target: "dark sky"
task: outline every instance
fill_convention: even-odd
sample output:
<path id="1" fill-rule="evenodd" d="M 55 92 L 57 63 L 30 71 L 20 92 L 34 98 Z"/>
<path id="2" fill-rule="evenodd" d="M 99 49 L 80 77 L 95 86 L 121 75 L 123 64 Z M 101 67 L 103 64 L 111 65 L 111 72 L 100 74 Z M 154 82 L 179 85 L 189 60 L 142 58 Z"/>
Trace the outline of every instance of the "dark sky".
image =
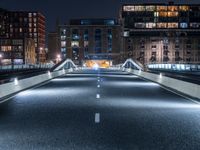
<path id="1" fill-rule="evenodd" d="M 138 3 L 155 2 L 159 2 L 158 0 L 0 0 L 0 7 L 5 9 L 12 10 L 28 10 L 39 11 L 43 13 L 46 17 L 47 27 L 48 31 L 50 31 L 54 30 L 56 19 L 56 18 L 60 18 L 61 23 L 67 22 L 70 18 L 92 18 L 97 17 L 101 18 L 105 17 L 109 18 L 118 16 L 118 12 L 121 4 L 126 3 Z M 179 3 L 199 3 L 200 5 L 200 0 L 174 0 L 174 2 Z M 167 2 L 167 0 L 162 0 L 161 2 Z"/>

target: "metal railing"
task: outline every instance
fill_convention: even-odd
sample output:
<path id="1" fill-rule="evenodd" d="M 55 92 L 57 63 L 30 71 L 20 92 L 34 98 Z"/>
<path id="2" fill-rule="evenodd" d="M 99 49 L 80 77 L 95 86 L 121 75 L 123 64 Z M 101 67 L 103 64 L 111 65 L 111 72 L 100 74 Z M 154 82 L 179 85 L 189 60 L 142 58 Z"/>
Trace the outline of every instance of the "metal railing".
<path id="1" fill-rule="evenodd" d="M 174 71 L 200 71 L 200 64 L 151 64 L 147 65 L 148 69 L 153 70 L 159 70 Z"/>
<path id="2" fill-rule="evenodd" d="M 50 63 L 46 64 L 37 64 L 31 65 L 33 64 L 29 65 L 28 64 L 22 65 L 0 65 L 0 71 L 9 70 L 16 70 L 31 69 L 48 69 L 53 67 L 55 65 L 53 64 Z"/>
<path id="3" fill-rule="evenodd" d="M 144 70 L 144 66 L 140 63 L 139 62 L 132 59 L 127 59 L 123 65 L 121 66 L 124 68 L 130 68 L 140 70 Z"/>

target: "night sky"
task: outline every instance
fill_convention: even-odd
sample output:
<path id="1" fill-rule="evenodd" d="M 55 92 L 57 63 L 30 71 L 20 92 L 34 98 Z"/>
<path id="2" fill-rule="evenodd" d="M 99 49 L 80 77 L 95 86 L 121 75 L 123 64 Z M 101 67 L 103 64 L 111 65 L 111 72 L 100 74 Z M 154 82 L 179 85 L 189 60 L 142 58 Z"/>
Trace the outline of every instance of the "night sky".
<path id="1" fill-rule="evenodd" d="M 116 17 L 118 16 L 118 12 L 121 4 L 126 3 L 137 3 L 154 2 L 158 2 L 158 0 L 0 0 L 0 7 L 5 9 L 12 10 L 28 10 L 39 11 L 43 13 L 46 16 L 47 28 L 48 31 L 53 31 L 55 27 L 56 18 L 59 18 L 60 22 L 63 23 L 67 22 L 69 19 L 74 18 L 96 18 L 94 17 L 101 18 L 105 17 L 108 18 Z M 180 3 L 200 3 L 200 0 L 177 0 L 173 2 Z M 167 2 L 167 0 L 163 0 L 159 2 Z"/>

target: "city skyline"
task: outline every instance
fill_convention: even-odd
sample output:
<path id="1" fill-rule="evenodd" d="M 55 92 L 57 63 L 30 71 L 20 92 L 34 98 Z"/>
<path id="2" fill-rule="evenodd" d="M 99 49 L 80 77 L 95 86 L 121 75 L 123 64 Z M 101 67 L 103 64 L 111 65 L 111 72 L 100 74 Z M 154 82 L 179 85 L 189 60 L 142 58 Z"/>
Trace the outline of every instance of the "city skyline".
<path id="1" fill-rule="evenodd" d="M 154 0 L 150 1 L 144 0 L 141 1 L 137 0 L 133 2 L 134 1 L 128 0 L 116 0 L 118 1 L 110 0 L 111 1 L 103 0 L 100 1 L 96 0 L 85 0 L 84 2 L 79 0 L 71 0 L 67 1 L 67 2 L 63 0 L 52 1 L 50 0 L 42 1 L 28 0 L 30 1 L 22 0 L 1 0 L 0 5 L 1 8 L 10 10 L 33 11 L 38 11 L 42 12 L 45 16 L 46 18 L 47 32 L 55 30 L 55 25 L 57 18 L 59 19 L 61 24 L 66 23 L 71 19 L 86 18 L 114 18 L 118 17 L 118 12 L 122 4 L 127 3 L 165 3 L 170 2 L 166 0 L 158 2 Z M 176 0 L 175 3 L 187 3 L 189 2 L 185 0 Z M 198 0 L 193 0 L 188 3 L 199 3 L 198 2 Z"/>

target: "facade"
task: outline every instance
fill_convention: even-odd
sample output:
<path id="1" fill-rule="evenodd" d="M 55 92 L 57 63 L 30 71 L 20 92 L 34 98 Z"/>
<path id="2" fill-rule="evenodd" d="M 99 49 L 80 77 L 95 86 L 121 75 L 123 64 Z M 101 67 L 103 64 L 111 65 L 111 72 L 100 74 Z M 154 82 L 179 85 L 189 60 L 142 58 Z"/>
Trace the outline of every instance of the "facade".
<path id="1" fill-rule="evenodd" d="M 35 62 L 35 44 L 33 39 L 29 38 L 23 39 L 25 38 L 20 39 L 2 38 L 0 40 L 0 49 L 1 49 L 0 53 L 2 56 L 1 62 L 3 65 L 20 64 L 34 64 Z"/>
<path id="2" fill-rule="evenodd" d="M 0 21 L 0 34 L 1 34 L 0 38 L 20 39 L 26 38 L 30 38 L 34 39 L 35 43 L 35 47 L 36 59 L 38 63 L 43 63 L 46 61 L 45 42 L 45 18 L 41 13 L 37 12 L 16 11 L 12 11 L 0 10 L 0 18 L 4 18 L 1 20 Z"/>
<path id="3" fill-rule="evenodd" d="M 50 60 L 56 62 L 57 56 L 59 56 L 61 54 L 59 44 L 59 37 L 57 32 L 50 32 L 48 35 L 48 60 Z"/>
<path id="4" fill-rule="evenodd" d="M 130 5 L 123 5 L 120 12 L 120 20 L 123 27 L 123 39 L 124 59 L 128 58 L 132 58 L 139 61 L 144 64 L 159 63 L 200 63 L 200 5 L 192 5 L 176 4 L 171 3 L 167 4 L 152 4 Z"/>
<path id="5" fill-rule="evenodd" d="M 121 35 L 120 37 L 121 29 L 121 28 L 119 24 L 113 19 L 78 19 L 74 20 L 70 20 L 70 21 L 69 25 L 63 25 L 59 26 L 59 36 L 60 50 L 63 58 L 70 58 L 77 63 L 77 64 L 82 63 L 83 60 L 96 59 L 109 59 L 114 61 L 118 61 L 120 58 L 120 43 Z"/>
<path id="6" fill-rule="evenodd" d="M 25 42 L 24 47 L 25 47 L 24 50 L 24 61 L 22 61 L 26 64 L 35 64 L 36 62 L 36 57 L 35 46 L 35 42 L 34 40 L 30 38 L 26 38 L 24 42 Z"/>

